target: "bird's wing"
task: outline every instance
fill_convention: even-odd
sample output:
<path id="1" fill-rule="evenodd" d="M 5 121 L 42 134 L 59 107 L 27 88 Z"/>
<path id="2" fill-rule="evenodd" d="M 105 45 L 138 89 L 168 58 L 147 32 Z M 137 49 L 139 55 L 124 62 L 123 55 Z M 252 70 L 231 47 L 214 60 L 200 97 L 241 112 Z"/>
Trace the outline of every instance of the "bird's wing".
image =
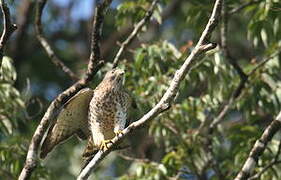
<path id="1" fill-rule="evenodd" d="M 88 126 L 88 119 L 87 115 L 88 115 L 89 104 L 91 99 L 93 95 L 93 90 L 89 88 L 85 88 L 80 91 L 68 101 L 65 103 L 56 120 L 53 124 L 49 129 L 48 133 L 42 145 L 41 150 L 40 157 L 45 158 L 48 153 L 58 144 L 62 142 L 67 139 L 75 133 L 79 138 L 83 139 L 87 139 L 90 133 Z"/>

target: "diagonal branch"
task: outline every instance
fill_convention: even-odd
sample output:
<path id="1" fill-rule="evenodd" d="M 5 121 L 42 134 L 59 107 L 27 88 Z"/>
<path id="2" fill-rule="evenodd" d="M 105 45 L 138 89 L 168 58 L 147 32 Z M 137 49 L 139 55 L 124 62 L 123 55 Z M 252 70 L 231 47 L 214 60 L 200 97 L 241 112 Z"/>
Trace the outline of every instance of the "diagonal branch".
<path id="1" fill-rule="evenodd" d="M 111 0 L 106 0 L 102 3 L 97 5 L 95 12 L 95 16 L 93 24 L 91 47 L 97 47 L 91 49 L 91 55 L 89 59 L 88 68 L 85 76 L 63 92 L 57 96 L 55 100 L 52 101 L 44 115 L 34 134 L 30 143 L 26 159 L 25 164 L 18 179 L 21 180 L 29 179 L 34 169 L 36 168 L 38 159 L 38 154 L 40 143 L 49 126 L 54 120 L 59 110 L 65 102 L 66 102 L 80 90 L 88 85 L 92 78 L 102 66 L 104 62 L 99 59 L 99 54 L 100 54 L 98 46 L 101 34 L 101 30 L 103 21 L 104 14 L 107 7 L 111 2 Z"/>
<path id="2" fill-rule="evenodd" d="M 113 47 L 116 43 L 116 41 L 125 35 L 129 34 L 134 28 L 131 24 L 121 28 L 120 31 L 113 32 L 103 43 L 102 46 L 102 56 L 107 55 L 112 49 L 112 45 Z M 169 18 L 173 13 L 177 11 L 177 10 L 184 1 L 180 0 L 173 0 L 164 8 L 161 14 L 161 16 L 162 22 L 163 22 Z M 148 24 L 148 29 L 152 29 L 154 31 L 158 31 L 159 29 L 159 24 L 153 21 L 150 21 Z M 129 44 L 128 46 L 130 46 Z M 155 35 L 155 32 L 154 33 Z"/>
<path id="3" fill-rule="evenodd" d="M 240 95 L 243 91 L 246 86 L 246 83 L 249 83 L 249 78 L 254 75 L 255 72 L 262 67 L 270 60 L 277 56 L 281 51 L 278 51 L 269 57 L 263 60 L 254 67 L 250 72 L 246 74 L 247 79 L 242 79 L 237 87 L 233 92 L 231 96 L 226 104 L 220 112 L 219 115 L 214 118 L 210 126 L 209 127 L 211 132 L 218 124 L 220 124 L 225 116 L 228 112 L 239 97 Z"/>
<path id="4" fill-rule="evenodd" d="M 0 67 L 1 69 L 3 55 L 4 47 L 9 38 L 12 34 L 17 28 L 16 24 L 14 24 L 11 22 L 9 9 L 6 4 L 4 0 L 0 0 L 1 12 L 2 10 L 3 17 L 3 21 L 4 27 L 0 40 Z"/>
<path id="5" fill-rule="evenodd" d="M 102 66 L 104 62 L 100 60 L 101 54 L 100 50 L 101 32 L 104 19 L 104 16 L 109 5 L 111 4 L 112 0 L 103 0 L 103 2 L 102 3 L 98 3 L 96 9 L 95 7 L 95 11 L 93 23 L 93 30 L 91 36 L 91 48 L 89 62 L 88 67 L 85 78 L 86 80 L 91 79 L 94 74 L 92 74 L 92 71 L 98 66 Z"/>
<path id="6" fill-rule="evenodd" d="M 93 171 L 98 165 L 101 160 L 108 154 L 112 151 L 114 145 L 118 144 L 126 136 L 134 130 L 142 126 L 150 121 L 161 113 L 169 109 L 169 108 L 174 101 L 175 96 L 179 90 L 179 87 L 181 82 L 197 60 L 199 56 L 203 54 L 207 51 L 216 47 L 216 45 L 212 43 L 208 43 L 207 39 L 209 38 L 217 25 L 220 14 L 220 11 L 222 0 L 216 0 L 213 10 L 212 14 L 198 42 L 195 47 L 190 54 L 185 60 L 183 64 L 176 72 L 171 82 L 169 87 L 158 103 L 147 113 L 143 117 L 137 121 L 133 123 L 123 130 L 123 135 L 116 137 L 112 140 L 113 144 L 110 144 L 106 151 L 98 151 L 98 152 L 89 163 L 81 172 L 77 179 L 82 180 L 87 179 L 90 175 L 91 171 Z"/>
<path id="7" fill-rule="evenodd" d="M 229 11 L 229 15 L 233 15 L 233 14 L 237 13 L 245 8 L 254 4 L 260 3 L 262 1 L 260 0 L 253 0 L 248 2 L 247 2 L 236 8 L 233 8 L 233 9 Z"/>
<path id="8" fill-rule="evenodd" d="M 225 116 L 229 111 L 233 105 L 237 100 L 240 96 L 246 86 L 246 82 L 247 84 L 249 78 L 260 68 L 264 65 L 271 59 L 275 57 L 281 52 L 276 52 L 278 53 L 275 53 L 271 56 L 262 61 L 257 65 L 247 74 L 247 77 L 248 78 L 243 80 L 244 79 L 242 79 L 237 87 L 233 92 L 231 96 L 226 104 L 217 116 L 212 120 L 211 119 L 211 123 L 208 127 L 207 132 L 208 134 L 206 138 L 207 138 L 206 144 L 207 146 L 206 150 L 208 154 L 213 154 L 212 145 L 213 147 L 211 136 L 215 129 L 223 120 L 223 119 Z M 214 167 L 215 171 L 219 178 L 220 179 L 222 179 L 220 173 L 217 163 L 213 158 L 210 159 L 210 160 Z M 198 133 L 202 133 L 203 131 L 203 129 L 207 124 L 206 120 L 202 122 L 198 130 Z M 212 157 L 213 157 L 214 156 L 209 156 Z"/>
<path id="9" fill-rule="evenodd" d="M 55 53 L 52 47 L 44 36 L 41 19 L 43 10 L 47 0 L 40 0 L 37 2 L 35 20 L 35 24 L 36 34 L 37 38 L 46 52 L 53 63 L 56 66 L 60 69 L 66 74 L 73 80 L 75 81 L 79 79 L 63 62 L 63 61 L 59 59 L 59 58 Z"/>
<path id="10" fill-rule="evenodd" d="M 251 174 L 252 170 L 253 170 L 258 162 L 260 156 L 261 156 L 265 149 L 269 141 L 271 141 L 271 140 L 277 131 L 278 132 L 281 128 L 281 111 L 280 111 L 275 120 L 272 121 L 270 125 L 266 128 L 261 137 L 261 138 L 256 141 L 247 159 L 242 168 L 234 180 L 245 180 L 249 178 Z"/>
<path id="11" fill-rule="evenodd" d="M 114 58 L 113 63 L 113 68 L 117 67 L 118 64 L 120 60 L 121 55 L 125 49 L 133 40 L 138 34 L 144 25 L 148 22 L 152 15 L 157 3 L 158 3 L 159 0 L 154 0 L 151 5 L 149 9 L 146 13 L 144 17 L 141 21 L 136 24 L 133 30 L 126 40 L 121 44 L 121 46 L 118 51 Z"/>
<path id="12" fill-rule="evenodd" d="M 255 72 L 263 66 L 269 61 L 280 54 L 281 52 L 280 50 L 274 53 L 270 56 L 262 61 L 259 62 L 248 74 L 248 76 L 252 76 Z M 279 49 L 278 47 L 277 49 Z"/>
<path id="13" fill-rule="evenodd" d="M 252 180 L 260 178 L 260 176 L 264 173 L 269 169 L 273 167 L 273 166 L 281 163 L 280 159 L 279 161 L 278 159 L 280 155 L 281 149 L 281 141 L 279 141 L 278 149 L 276 154 L 275 155 L 274 159 L 271 160 L 269 164 L 268 164 L 259 172 L 249 178 L 249 180 Z"/>

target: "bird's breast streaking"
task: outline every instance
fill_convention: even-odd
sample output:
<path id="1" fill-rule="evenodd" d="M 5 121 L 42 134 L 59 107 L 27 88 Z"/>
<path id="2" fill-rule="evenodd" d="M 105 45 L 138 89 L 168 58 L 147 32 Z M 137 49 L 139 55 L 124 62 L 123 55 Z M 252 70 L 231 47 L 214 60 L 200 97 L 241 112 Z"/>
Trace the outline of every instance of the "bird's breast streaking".
<path id="1" fill-rule="evenodd" d="M 96 88 L 94 91 L 88 87 L 81 90 L 66 103 L 64 104 L 62 109 L 50 127 L 41 147 L 40 157 L 43 158 L 56 146 L 75 134 L 81 139 L 88 139 L 88 143 L 83 155 L 84 157 L 89 152 L 93 152 L 96 150 L 106 148 L 106 143 L 116 135 L 122 132 L 125 126 L 127 119 L 127 112 L 131 102 L 130 96 L 126 92 L 122 84 L 124 73 L 124 71 L 119 69 L 114 69 L 106 73 L 101 83 Z"/>
<path id="2" fill-rule="evenodd" d="M 90 103 L 89 112 L 89 125 L 92 136 L 93 144 L 100 149 L 106 148 L 106 143 L 119 133 L 121 133 L 125 126 L 127 118 L 127 114 L 128 108 L 130 104 L 130 98 L 124 89 L 122 85 L 122 81 L 124 73 L 124 71 L 116 69 L 118 70 L 113 70 L 108 72 L 103 80 L 95 90 L 94 95 Z"/>

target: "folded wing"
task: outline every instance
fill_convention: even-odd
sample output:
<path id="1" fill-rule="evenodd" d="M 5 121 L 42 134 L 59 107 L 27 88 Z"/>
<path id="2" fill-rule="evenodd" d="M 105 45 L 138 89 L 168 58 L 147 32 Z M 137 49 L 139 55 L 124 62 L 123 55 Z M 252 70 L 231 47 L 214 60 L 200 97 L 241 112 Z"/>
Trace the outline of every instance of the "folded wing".
<path id="1" fill-rule="evenodd" d="M 89 88 L 85 88 L 80 91 L 68 101 L 65 103 L 56 120 L 53 124 L 49 129 L 48 133 L 41 147 L 41 151 L 40 156 L 41 158 L 45 158 L 48 153 L 57 145 L 61 143 L 70 137 L 75 134 L 82 139 L 87 139 L 90 134 L 88 127 L 88 114 L 89 104 L 91 99 L 93 95 L 93 90 Z"/>

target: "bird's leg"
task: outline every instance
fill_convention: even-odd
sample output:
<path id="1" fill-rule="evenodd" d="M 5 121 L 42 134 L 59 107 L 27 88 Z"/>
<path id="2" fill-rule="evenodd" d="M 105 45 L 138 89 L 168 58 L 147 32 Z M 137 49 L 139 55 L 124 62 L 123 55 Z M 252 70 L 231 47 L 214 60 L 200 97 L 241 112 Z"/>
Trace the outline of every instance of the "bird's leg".
<path id="1" fill-rule="evenodd" d="M 101 150 L 106 151 L 108 148 L 108 144 L 113 142 L 110 140 L 103 140 L 100 147 Z"/>
<path id="2" fill-rule="evenodd" d="M 119 135 L 124 135 L 123 131 L 122 130 L 118 130 L 114 132 L 117 137 L 119 137 Z"/>

